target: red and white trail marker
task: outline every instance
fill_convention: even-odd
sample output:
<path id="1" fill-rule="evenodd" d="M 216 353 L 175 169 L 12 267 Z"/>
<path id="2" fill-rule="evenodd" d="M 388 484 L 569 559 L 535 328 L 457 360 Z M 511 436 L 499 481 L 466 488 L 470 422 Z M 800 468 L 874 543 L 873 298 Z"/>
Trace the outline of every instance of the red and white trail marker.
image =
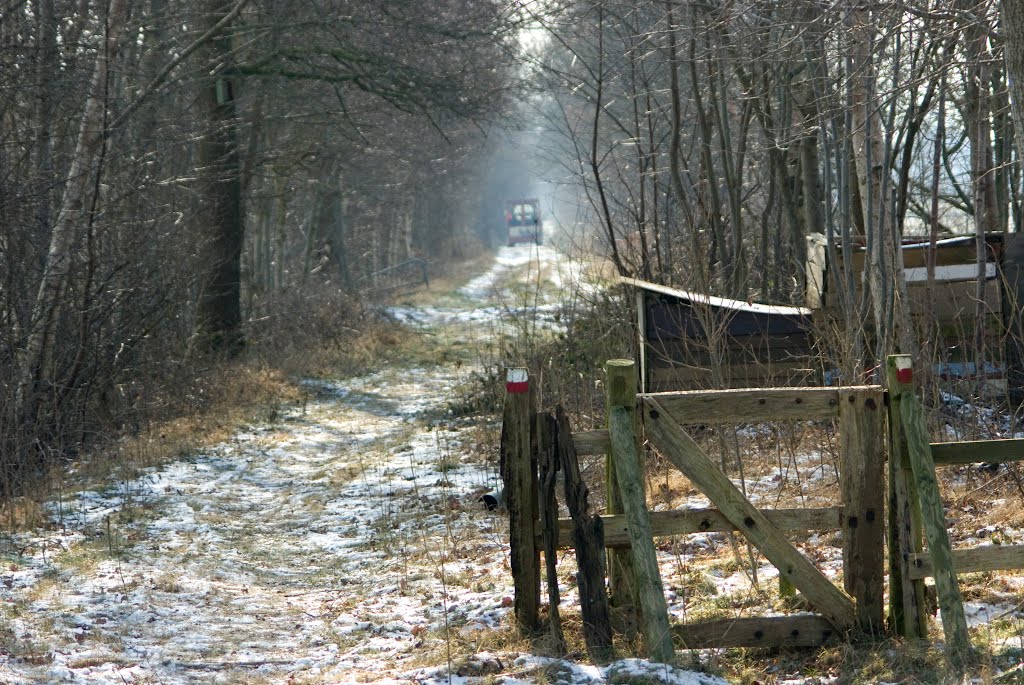
<path id="1" fill-rule="evenodd" d="M 902 357 L 897 359 L 895 363 L 896 369 L 896 378 L 899 383 L 904 384 L 910 384 L 913 379 L 913 373 L 912 364 L 909 358 Z"/>
<path id="2" fill-rule="evenodd" d="M 524 393 L 529 391 L 528 374 L 527 369 L 523 368 L 509 368 L 506 374 L 506 389 L 507 393 Z"/>

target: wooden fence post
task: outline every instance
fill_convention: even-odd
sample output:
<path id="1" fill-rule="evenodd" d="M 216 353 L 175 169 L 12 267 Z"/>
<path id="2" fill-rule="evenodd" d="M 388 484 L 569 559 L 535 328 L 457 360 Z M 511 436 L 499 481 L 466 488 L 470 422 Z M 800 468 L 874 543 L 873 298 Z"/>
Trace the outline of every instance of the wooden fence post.
<path id="1" fill-rule="evenodd" d="M 637 384 L 634 362 L 628 359 L 613 359 L 606 362 L 606 414 L 610 430 L 610 417 L 614 406 L 624 407 L 634 426 L 630 435 L 637 436 L 638 420 L 636 414 L 636 392 Z M 630 550 L 609 549 L 607 553 L 610 603 L 613 607 L 629 610 L 635 608 L 637 588 L 633 587 L 633 556 Z M 618 472 L 614 464 L 617 457 L 613 449 L 609 449 L 606 458 L 606 512 L 611 515 L 624 513 Z M 630 453 L 639 461 L 639 453 L 636 445 Z"/>
<path id="2" fill-rule="evenodd" d="M 884 508 L 883 393 L 878 387 L 845 388 L 840 391 L 839 424 L 841 451 L 841 466 L 840 479 L 844 511 L 843 528 L 844 585 L 846 589 L 856 600 L 856 622 L 859 629 L 869 635 L 881 635 L 884 629 L 884 596 L 883 589 L 885 542 Z"/>
<path id="3" fill-rule="evenodd" d="M 573 545 L 575 549 L 578 569 L 577 582 L 582 614 L 584 639 L 593 660 L 597 663 L 605 663 L 612 658 L 613 647 L 608 598 L 605 583 L 605 556 L 603 526 L 600 516 L 591 515 L 588 509 L 588 488 L 581 476 L 570 424 L 562 406 L 558 404 L 556 412 L 559 459 L 563 469 L 566 504 L 573 522 Z"/>
<path id="4" fill-rule="evenodd" d="M 927 634 L 927 615 L 925 609 L 924 582 L 912 580 L 909 575 L 909 556 L 922 550 L 922 530 L 919 506 L 913 492 L 913 474 L 910 465 L 901 409 L 904 393 L 912 392 L 912 373 L 909 356 L 902 355 L 897 368 L 897 355 L 887 358 L 887 372 L 889 433 L 888 494 L 889 505 L 888 540 L 889 572 L 890 624 L 894 632 L 907 638 L 924 638 Z"/>
<path id="5" fill-rule="evenodd" d="M 525 368 L 509 368 L 506 372 L 506 391 L 504 405 L 500 452 L 502 477 L 510 524 L 510 560 L 515 592 L 514 609 L 517 625 L 522 633 L 529 634 L 536 632 L 539 622 L 540 586 L 539 553 L 536 543 L 537 493 L 538 485 L 531 452 L 531 410 L 528 373 Z"/>
<path id="6" fill-rule="evenodd" d="M 923 412 L 917 397 L 908 388 L 912 380 L 912 367 L 909 355 L 895 355 L 889 358 L 902 384 L 898 391 L 901 395 L 900 414 L 907 447 L 907 455 L 913 471 L 913 486 L 920 505 L 923 525 L 933 565 L 933 577 L 941 611 L 946 653 L 955 666 L 960 667 L 971 657 L 971 648 L 963 605 L 955 570 L 942 501 L 940 495 Z"/>
<path id="7" fill-rule="evenodd" d="M 668 613 L 644 491 L 644 475 L 637 447 L 635 376 L 633 362 L 625 360 L 615 360 L 617 364 L 608 363 L 608 382 L 607 391 L 609 411 L 608 420 L 615 474 L 623 508 L 628 521 L 633 570 L 632 580 L 639 606 L 649 659 L 670 664 L 676 658 L 668 619 Z"/>
<path id="8" fill-rule="evenodd" d="M 535 426 L 534 435 L 537 443 L 538 467 L 540 486 L 540 524 L 542 535 L 549 609 L 548 616 L 550 633 L 554 650 L 558 656 L 565 655 L 566 647 L 559 610 L 560 598 L 557 570 L 557 555 L 559 530 L 558 525 L 558 504 L 556 494 L 556 482 L 559 463 L 557 444 L 558 425 L 554 416 L 546 412 L 536 412 L 535 417 Z"/>

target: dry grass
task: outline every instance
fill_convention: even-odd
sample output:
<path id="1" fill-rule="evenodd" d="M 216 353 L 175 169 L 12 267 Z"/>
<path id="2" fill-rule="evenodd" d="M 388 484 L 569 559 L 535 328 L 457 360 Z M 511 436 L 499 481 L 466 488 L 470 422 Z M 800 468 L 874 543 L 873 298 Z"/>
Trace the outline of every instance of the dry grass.
<path id="1" fill-rule="evenodd" d="M 310 399 L 309 392 L 298 380 L 309 377 L 342 378 L 365 373 L 389 359 L 406 358 L 430 361 L 431 352 L 418 335 L 394 323 L 367 313 L 334 291 L 321 302 L 310 292 L 298 303 L 281 302 L 275 324 L 281 326 L 272 336 L 263 330 L 252 330 L 248 349 L 235 360 L 211 359 L 178 364 L 179 373 L 171 380 L 138 385 L 132 398 L 132 419 L 98 439 L 72 463 L 57 460 L 48 477 L 26 495 L 0 503 L 0 526 L 13 533 L 49 525 L 41 502 L 61 499 L 67 492 L 101 483 L 132 479 L 144 469 L 172 461 L 190 453 L 230 439 L 243 424 L 274 422 L 286 405 L 301 405 Z M 311 309 L 291 311 L 290 306 L 317 305 Z"/>
<path id="2" fill-rule="evenodd" d="M 455 292 L 471 278 L 487 271 L 493 262 L 493 255 L 488 252 L 447 268 L 444 274 L 430 275 L 430 286 L 406 292 L 395 293 L 387 299 L 392 302 L 406 306 L 418 306 L 436 304 L 439 295 Z"/>

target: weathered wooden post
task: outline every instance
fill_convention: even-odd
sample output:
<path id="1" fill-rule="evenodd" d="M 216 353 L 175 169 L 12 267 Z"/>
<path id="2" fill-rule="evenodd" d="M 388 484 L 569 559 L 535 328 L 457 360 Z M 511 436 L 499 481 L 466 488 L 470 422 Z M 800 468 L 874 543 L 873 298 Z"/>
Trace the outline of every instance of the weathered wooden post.
<path id="1" fill-rule="evenodd" d="M 603 523 L 599 516 L 591 515 L 588 509 L 588 488 L 581 476 L 571 428 L 563 407 L 559 404 L 556 408 L 559 458 L 564 474 L 564 486 L 567 506 L 573 522 L 573 545 L 575 549 L 578 567 L 577 582 L 582 614 L 584 639 L 593 660 L 597 663 L 604 663 L 612 657 L 613 647 L 608 598 L 605 583 L 605 557 Z"/>
<path id="2" fill-rule="evenodd" d="M 839 424 L 841 447 L 841 467 L 840 478 L 844 511 L 843 530 L 844 583 L 847 592 L 856 599 L 856 624 L 861 631 L 869 635 L 881 635 L 884 629 L 884 595 L 883 591 L 885 530 L 884 521 L 884 502 L 883 393 L 880 387 L 845 388 L 840 391 Z"/>
<path id="3" fill-rule="evenodd" d="M 536 448 L 540 486 L 540 527 L 544 553 L 549 612 L 548 611 L 549 631 L 552 639 L 553 649 L 559 656 L 565 654 L 566 648 L 559 610 L 560 598 L 557 570 L 558 526 L 558 506 L 556 494 L 556 483 L 559 464 L 557 445 L 557 436 L 558 426 L 554 416 L 546 412 L 536 412 L 533 436 Z"/>
<path id="4" fill-rule="evenodd" d="M 946 653 L 955 666 L 962 666 L 971 656 L 971 648 L 961 596 L 955 570 L 945 517 L 931 453 L 925 420 L 921 406 L 911 386 L 913 376 L 911 360 L 908 355 L 894 355 L 889 358 L 888 365 L 895 370 L 900 385 L 891 394 L 899 393 L 901 402 L 899 407 L 907 449 L 906 455 L 913 471 L 912 485 L 920 505 L 922 521 L 933 565 L 933 577 L 941 611 Z"/>
<path id="5" fill-rule="evenodd" d="M 637 446 L 635 375 L 633 362 L 628 360 L 614 360 L 607 365 L 608 422 L 617 488 L 627 520 L 631 547 L 629 551 L 632 557 L 632 582 L 639 606 L 648 655 L 651 660 L 667 663 L 674 661 L 675 653 L 669 626 L 668 613 L 644 491 L 644 474 Z"/>
<path id="6" fill-rule="evenodd" d="M 506 372 L 506 391 L 504 405 L 500 452 L 502 477 L 510 524 L 510 561 L 514 584 L 514 611 L 518 628 L 525 634 L 532 634 L 538 629 L 540 596 L 539 551 L 536 544 L 537 494 L 538 485 L 531 452 L 531 412 L 528 373 L 525 368 L 509 368 Z"/>
<path id="7" fill-rule="evenodd" d="M 922 551 L 922 539 L 920 509 L 913 494 L 913 474 L 910 466 L 901 410 L 904 393 L 912 392 L 912 370 L 909 357 L 903 356 L 898 368 L 896 355 L 887 358 L 887 383 L 889 394 L 889 447 L 888 480 L 889 518 L 888 531 L 890 626 L 895 633 L 910 638 L 924 638 L 927 634 L 927 618 L 923 581 L 912 581 L 909 574 L 909 555 Z"/>
<path id="8" fill-rule="evenodd" d="M 637 436 L 636 395 L 637 384 L 634 361 L 627 359 L 613 359 L 606 362 L 606 413 L 609 428 L 613 405 L 623 407 L 632 421 L 631 436 Z M 607 554 L 610 603 L 614 607 L 626 610 L 636 607 L 636 590 L 633 586 L 632 554 L 629 550 L 609 549 Z M 606 455 L 606 512 L 612 515 L 624 513 L 618 473 L 614 463 L 617 457 L 611 448 Z M 639 463 L 638 445 L 630 452 Z"/>

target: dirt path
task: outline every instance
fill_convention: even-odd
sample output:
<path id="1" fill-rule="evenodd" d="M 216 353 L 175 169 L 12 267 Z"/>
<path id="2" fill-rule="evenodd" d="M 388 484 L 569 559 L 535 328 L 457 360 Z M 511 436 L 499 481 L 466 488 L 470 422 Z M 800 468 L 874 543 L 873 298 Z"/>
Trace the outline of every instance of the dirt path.
<path id="1" fill-rule="evenodd" d="M 0 587 L 5 612 L 0 639 L 0 683 L 229 683 L 426 681 L 448 673 L 448 650 L 457 639 L 460 654 L 479 635 L 490 633 L 503 619 L 510 590 L 501 518 L 478 505 L 477 498 L 495 484 L 494 465 L 479 462 L 469 441 L 477 438 L 471 423 L 446 421 L 442 410 L 460 376 L 454 368 L 411 369 L 397 367 L 345 382 L 310 382 L 311 402 L 285 411 L 272 423 L 247 427 L 229 442 L 135 480 L 52 503 L 56 529 L 8 540 Z M 460 296 L 463 305 L 397 313 L 435 331 L 443 325 L 448 335 L 480 335 L 480 321 L 495 318 L 484 300 L 502 274 L 519 267 L 521 254 L 509 252 Z"/>

